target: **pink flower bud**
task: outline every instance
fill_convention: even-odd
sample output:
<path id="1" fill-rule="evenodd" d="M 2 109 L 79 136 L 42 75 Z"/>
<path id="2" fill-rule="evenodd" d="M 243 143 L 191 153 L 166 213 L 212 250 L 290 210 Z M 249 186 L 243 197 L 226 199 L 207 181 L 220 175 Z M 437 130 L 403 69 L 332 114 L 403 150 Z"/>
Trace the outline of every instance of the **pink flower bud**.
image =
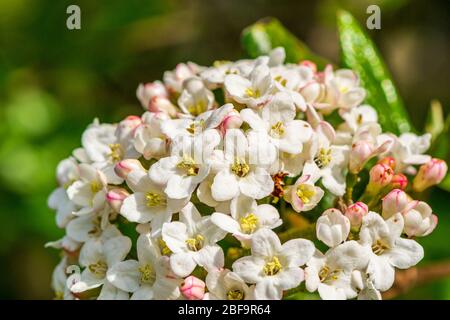
<path id="1" fill-rule="evenodd" d="M 133 134 L 135 129 L 142 124 L 142 121 L 140 117 L 136 116 L 128 116 L 128 117 L 121 121 L 118 126 L 117 129 L 116 133 L 119 139 L 119 140 L 130 139 L 132 134 Z"/>
<path id="2" fill-rule="evenodd" d="M 133 159 L 127 159 L 119 162 L 115 165 L 114 170 L 117 175 L 123 179 L 126 179 L 129 173 L 133 170 L 145 170 L 142 166 L 142 165 L 139 160 Z"/>
<path id="3" fill-rule="evenodd" d="M 382 200 L 382 215 L 386 220 L 397 213 L 401 212 L 407 207 L 410 200 L 407 194 L 403 191 L 399 189 L 394 189 L 387 194 Z"/>
<path id="4" fill-rule="evenodd" d="M 349 167 L 350 172 L 356 174 L 360 172 L 369 158 L 373 155 L 373 149 L 371 144 L 366 141 L 361 140 L 353 144 L 350 154 Z"/>
<path id="5" fill-rule="evenodd" d="M 204 296 L 205 290 L 205 285 L 204 281 L 193 276 L 190 276 L 186 278 L 185 279 L 181 286 L 181 292 L 186 299 L 191 300 L 202 300 Z"/>
<path id="6" fill-rule="evenodd" d="M 373 186 L 378 188 L 382 188 L 388 185 L 391 181 L 393 177 L 394 173 L 392 169 L 392 168 L 385 164 L 376 164 L 370 171 L 370 180 L 369 184 Z"/>
<path id="7" fill-rule="evenodd" d="M 176 107 L 174 106 L 168 98 L 164 97 L 156 96 L 151 99 L 148 105 L 148 111 L 156 113 L 163 113 L 168 115 L 172 117 L 174 117 L 177 113 Z"/>
<path id="8" fill-rule="evenodd" d="M 163 97 L 167 98 L 168 97 L 168 93 L 164 85 L 160 81 L 157 81 L 153 82 L 144 84 L 140 84 L 137 89 L 136 94 L 142 105 L 145 109 L 147 109 L 152 98 L 157 97 Z"/>
<path id="9" fill-rule="evenodd" d="M 300 63 L 301 66 L 303 66 L 310 68 L 315 74 L 317 71 L 317 66 L 314 62 L 307 60 L 305 60 Z"/>
<path id="10" fill-rule="evenodd" d="M 391 181 L 391 184 L 392 188 L 404 190 L 407 186 L 408 184 L 408 180 L 406 176 L 403 174 L 399 173 L 394 175 Z"/>
<path id="11" fill-rule="evenodd" d="M 109 191 L 106 195 L 106 199 L 109 204 L 111 208 L 117 212 L 120 212 L 120 209 L 124 200 L 130 195 L 127 190 L 126 190 L 122 188 L 117 188 Z"/>
<path id="12" fill-rule="evenodd" d="M 393 169 L 394 170 L 395 170 L 396 162 L 394 158 L 390 157 L 386 157 L 381 159 L 377 162 L 380 164 L 384 164 L 387 165 Z"/>
<path id="13" fill-rule="evenodd" d="M 360 228 L 362 221 L 363 216 L 367 215 L 368 211 L 368 206 L 362 202 L 357 202 L 349 206 L 345 212 L 345 216 L 350 220 L 351 226 L 352 229 L 357 230 Z"/>
<path id="14" fill-rule="evenodd" d="M 218 128 L 222 135 L 225 135 L 227 129 L 235 129 L 240 128 L 243 122 L 240 115 L 237 111 L 233 109 L 227 114 L 220 124 Z"/>
<path id="15" fill-rule="evenodd" d="M 440 183 L 444 178 L 447 172 L 447 164 L 442 159 L 433 158 L 427 163 L 421 166 L 418 173 L 413 181 L 413 189 L 418 192 L 421 192 L 429 187 Z"/>

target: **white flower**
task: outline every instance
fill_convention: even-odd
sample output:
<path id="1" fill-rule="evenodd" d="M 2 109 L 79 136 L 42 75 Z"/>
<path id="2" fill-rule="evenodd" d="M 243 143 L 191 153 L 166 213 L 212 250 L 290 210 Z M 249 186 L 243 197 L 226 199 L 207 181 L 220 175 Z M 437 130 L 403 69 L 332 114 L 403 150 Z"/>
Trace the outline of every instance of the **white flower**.
<path id="1" fill-rule="evenodd" d="M 302 96 L 298 91 L 301 85 L 304 81 L 302 72 L 304 72 L 305 68 L 296 66 L 288 68 L 282 66 L 271 68 L 271 72 L 274 82 L 274 86 L 278 91 L 286 94 L 293 102 L 298 110 L 305 111 L 306 109 L 306 104 L 305 100 Z"/>
<path id="2" fill-rule="evenodd" d="M 142 117 L 142 125 L 136 128 L 134 135 L 134 146 L 137 151 L 143 155 L 145 159 L 157 158 L 158 159 L 166 155 L 167 151 L 166 138 L 164 134 L 162 133 L 161 126 L 163 122 L 168 120 L 170 118 L 163 113 L 158 113 L 146 112 Z"/>
<path id="3" fill-rule="evenodd" d="M 105 204 L 105 198 L 107 190 L 107 181 L 105 176 L 102 171 L 96 169 L 92 166 L 88 164 L 79 164 L 79 179 L 72 183 L 67 190 L 67 196 L 72 202 L 80 208 L 76 213 L 78 215 L 88 214 L 99 210 L 103 208 Z"/>
<path id="4" fill-rule="evenodd" d="M 241 193 L 256 199 L 260 199 L 270 194 L 273 190 L 274 183 L 266 168 L 269 165 L 275 160 L 276 152 L 271 144 L 264 141 L 264 137 L 256 134 L 246 137 L 243 132 L 237 129 L 229 129 L 226 134 L 224 141 L 225 145 L 224 150 L 215 152 L 211 161 L 214 162 L 212 165 L 216 174 L 211 188 L 213 198 L 217 201 L 223 201 L 230 200 Z"/>
<path id="5" fill-rule="evenodd" d="M 106 240 L 100 239 L 92 239 L 85 243 L 80 252 L 79 261 L 80 265 L 85 268 L 81 274 L 81 277 L 80 281 L 75 283 L 70 289 L 72 292 L 77 293 L 100 287 L 106 282 L 106 276 L 108 269 L 124 259 L 127 255 L 131 248 L 131 241 L 128 237 L 122 236 L 116 236 Z M 112 288 L 106 285 L 102 290 L 111 290 Z"/>
<path id="6" fill-rule="evenodd" d="M 164 83 L 169 90 L 173 92 L 178 93 L 182 91 L 183 81 L 194 76 L 200 71 L 200 67 L 194 63 L 188 62 L 187 64 L 183 63 L 179 63 L 173 71 L 165 71 L 163 77 Z"/>
<path id="7" fill-rule="evenodd" d="M 257 205 L 257 202 L 253 199 L 243 195 L 241 195 L 231 200 L 231 216 L 226 214 L 217 212 L 212 214 L 211 221 L 224 231 L 231 233 L 244 245 L 248 247 L 253 236 L 259 229 L 264 228 L 273 229 L 281 225 L 282 221 L 276 208 L 268 204 Z"/>
<path id="8" fill-rule="evenodd" d="M 164 85 L 161 81 L 155 81 L 150 83 L 140 84 L 139 85 L 136 91 L 136 95 L 141 103 L 142 107 L 146 110 L 148 110 L 151 102 L 153 98 L 158 97 L 168 98 L 168 93 Z"/>
<path id="9" fill-rule="evenodd" d="M 147 172 L 143 169 L 136 168 L 129 173 L 126 180 L 128 185 L 134 193 L 132 194 L 123 201 L 120 212 L 126 219 L 132 222 L 144 223 L 151 222 L 152 230 L 152 235 L 155 236 L 159 234 L 164 223 L 170 221 L 173 213 L 178 212 L 188 202 L 189 198 L 175 199 L 171 198 L 166 195 L 160 186 L 152 182 Z"/>
<path id="10" fill-rule="evenodd" d="M 242 257 L 233 263 L 233 271 L 239 275 L 246 283 L 256 283 L 254 295 L 255 299 L 272 300 L 277 300 L 281 299 L 283 290 L 291 289 L 299 285 L 304 280 L 304 272 L 300 267 L 309 261 L 313 254 L 315 249 L 311 241 L 303 239 L 296 239 L 290 240 L 282 245 L 277 235 L 269 229 L 263 228 L 258 231 L 253 235 L 251 249 L 253 255 Z"/>
<path id="11" fill-rule="evenodd" d="M 304 143 L 310 140 L 313 132 L 312 128 L 307 122 L 300 120 L 295 120 L 296 111 L 292 100 L 284 91 L 276 94 L 268 104 L 257 113 L 251 109 L 243 109 L 241 112 L 242 119 L 250 125 L 253 130 L 267 134 L 269 142 L 282 152 L 293 154 L 298 154 L 302 152 Z"/>
<path id="12" fill-rule="evenodd" d="M 244 104 L 251 108 L 256 108 L 265 104 L 266 104 L 271 95 L 273 83 L 269 68 L 265 64 L 255 66 L 248 79 L 239 75 L 231 74 L 226 77 L 224 83 L 225 89 L 229 96 L 239 103 Z"/>
<path id="13" fill-rule="evenodd" d="M 206 111 L 211 110 L 214 106 L 215 98 L 213 92 L 207 89 L 201 79 L 194 77 L 186 79 L 183 83 L 183 90 L 178 100 L 178 104 L 184 114 L 196 117 Z"/>
<path id="14" fill-rule="evenodd" d="M 423 154 L 430 146 L 431 135 L 427 133 L 421 136 L 418 136 L 412 133 L 404 133 L 398 137 L 391 135 L 390 139 L 394 139 L 394 143 L 389 153 L 395 159 L 396 163 L 396 172 L 405 172 L 411 174 L 415 174 L 416 170 L 411 166 L 416 165 L 420 165 L 426 163 L 431 160 L 431 156 Z"/>
<path id="15" fill-rule="evenodd" d="M 107 279 L 116 287 L 124 291 L 133 293 L 130 299 L 155 299 L 159 300 L 168 299 L 176 299 L 180 296 L 179 285 L 181 281 L 176 279 L 172 274 L 169 265 L 169 258 L 161 255 L 158 248 L 154 243 L 149 234 L 141 234 L 137 241 L 137 254 L 138 260 L 126 260 L 117 263 L 110 268 L 107 273 Z"/>
<path id="16" fill-rule="evenodd" d="M 175 274 L 181 277 L 185 277 L 192 273 L 193 269 L 198 265 L 209 271 L 222 267 L 224 263 L 224 255 L 222 250 L 216 243 L 225 237 L 226 233 L 212 223 L 210 216 L 202 217 L 192 203 L 188 203 L 180 212 L 180 220 L 164 224 L 162 230 L 162 237 L 168 247 L 173 253 L 170 257 L 170 264 L 172 269 Z"/>
<path id="17" fill-rule="evenodd" d="M 297 212 L 309 211 L 316 207 L 322 198 L 324 194 L 323 189 L 319 187 L 314 185 L 320 177 L 319 173 L 319 169 L 312 161 L 308 161 L 304 166 L 302 176 L 298 178 L 294 185 L 287 187 L 285 193 L 285 200 L 291 204 L 293 209 Z"/>
<path id="18" fill-rule="evenodd" d="M 63 257 L 54 270 L 52 274 L 52 280 L 51 285 L 53 290 L 55 294 L 55 299 L 74 300 L 75 298 L 67 286 L 68 276 L 66 272 L 67 265 L 67 257 Z"/>
<path id="19" fill-rule="evenodd" d="M 314 164 L 319 168 L 319 175 L 322 179 L 322 183 L 326 189 L 327 189 L 336 196 L 342 196 L 345 192 L 345 188 L 346 184 L 345 179 L 346 169 L 348 162 L 348 154 L 349 150 L 348 146 L 343 146 L 333 145 L 332 143 L 335 137 L 335 131 L 328 122 L 321 121 L 316 128 L 310 146 L 305 152 L 308 160 L 314 160 Z"/>
<path id="20" fill-rule="evenodd" d="M 66 232 L 69 237 L 74 240 L 78 242 L 85 242 L 92 238 L 97 238 L 106 234 L 110 234 L 112 236 L 120 234 L 116 226 L 109 224 L 105 217 L 97 213 L 92 213 L 80 216 L 73 219 L 67 224 L 66 228 Z M 105 212 L 105 213 L 109 215 L 109 212 Z"/>
<path id="21" fill-rule="evenodd" d="M 152 181 L 165 188 L 164 191 L 168 197 L 175 199 L 182 199 L 190 196 L 198 184 L 206 178 L 210 170 L 210 165 L 208 162 L 209 157 L 213 150 L 220 142 L 220 134 L 215 130 L 206 130 L 202 135 L 197 135 L 192 139 L 179 136 L 172 143 L 172 155 L 161 159 L 150 167 L 149 172 L 149 176 Z"/>
<path id="22" fill-rule="evenodd" d="M 437 224 L 438 220 L 437 216 L 433 214 L 430 206 L 426 203 L 422 201 L 411 201 L 408 205 L 402 212 L 404 220 L 404 228 L 403 230 L 408 237 L 414 237 L 418 236 L 420 237 L 429 235 L 435 228 Z"/>
<path id="23" fill-rule="evenodd" d="M 314 255 L 309 261 L 305 270 L 305 280 L 307 290 L 311 292 L 318 291 L 322 299 L 327 300 L 342 300 L 355 298 L 357 294 L 356 288 L 352 284 L 352 271 L 364 269 L 368 263 L 368 254 L 361 245 L 354 241 L 348 241 L 338 246 L 328 250 L 325 255 L 317 250 Z"/>
<path id="24" fill-rule="evenodd" d="M 356 107 L 349 110 L 340 110 L 340 116 L 346 121 L 339 126 L 339 130 L 348 132 L 352 134 L 356 133 L 359 128 L 364 125 L 368 123 L 378 123 L 378 118 L 377 113 L 374 108 L 368 105 L 363 105 Z"/>
<path id="25" fill-rule="evenodd" d="M 317 238 L 323 242 L 330 247 L 335 247 L 347 239 L 350 231 L 350 221 L 340 210 L 333 208 L 325 210 L 322 215 L 318 219 L 316 225 L 316 230 Z"/>
<path id="26" fill-rule="evenodd" d="M 67 224 L 74 216 L 72 213 L 78 210 L 77 206 L 71 201 L 67 195 L 66 190 L 61 187 L 54 190 L 51 194 L 48 199 L 48 206 L 52 209 L 57 211 L 56 216 L 56 223 L 60 228 L 64 228 Z"/>
<path id="27" fill-rule="evenodd" d="M 400 237 L 403 229 L 404 223 L 402 216 L 398 213 L 385 221 L 381 216 L 374 212 L 369 212 L 363 219 L 362 226 L 359 234 L 360 238 L 359 243 L 365 247 L 370 254 L 370 260 L 368 266 L 367 271 L 376 289 L 382 291 L 386 291 L 392 286 L 394 279 L 395 268 L 406 269 L 415 265 L 422 259 L 424 254 L 423 249 L 416 241 Z"/>
<path id="28" fill-rule="evenodd" d="M 209 292 L 205 294 L 204 300 L 254 300 L 253 293 L 254 287 L 250 287 L 235 273 L 227 269 L 222 270 L 217 270 L 209 272 L 206 277 L 206 284 Z"/>
<path id="29" fill-rule="evenodd" d="M 364 272 L 360 270 L 354 270 L 352 274 L 352 283 L 357 290 L 358 294 L 357 299 L 360 300 L 382 300 L 382 297 L 380 291 L 376 289 L 372 281 L 368 275 Z"/>
<path id="30" fill-rule="evenodd" d="M 73 239 L 70 236 L 66 235 L 61 238 L 61 239 L 54 241 L 48 242 L 45 244 L 45 248 L 49 248 L 62 249 L 69 254 L 76 252 L 81 246 L 81 243 Z"/>

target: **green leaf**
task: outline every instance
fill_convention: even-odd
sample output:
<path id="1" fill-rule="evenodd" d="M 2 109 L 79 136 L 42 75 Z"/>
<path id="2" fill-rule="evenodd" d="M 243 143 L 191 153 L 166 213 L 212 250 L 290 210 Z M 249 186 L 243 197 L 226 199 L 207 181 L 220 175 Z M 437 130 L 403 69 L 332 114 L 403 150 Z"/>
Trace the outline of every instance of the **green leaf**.
<path id="1" fill-rule="evenodd" d="M 312 53 L 310 49 L 290 32 L 275 18 L 266 18 L 256 22 L 243 30 L 241 37 L 242 46 L 246 52 L 252 59 L 262 55 L 267 55 L 272 49 L 280 46 L 285 48 L 286 54 L 286 62 L 293 63 L 297 63 L 302 60 L 309 60 L 317 64 L 319 68 L 323 68 L 328 63 L 327 60 Z"/>
<path id="2" fill-rule="evenodd" d="M 343 10 L 338 13 L 337 20 L 341 49 L 342 64 L 346 67 L 350 68 L 357 72 L 360 77 L 362 86 L 367 90 L 366 102 L 371 105 L 377 110 L 380 123 L 385 131 L 392 132 L 396 134 L 411 131 L 412 127 L 407 112 L 387 69 L 385 64 L 376 47 L 354 18 L 349 12 Z"/>
<path id="3" fill-rule="evenodd" d="M 434 142 L 444 129 L 444 118 L 443 111 L 441 103 L 437 100 L 433 100 L 431 103 L 427 118 L 427 120 L 425 126 L 425 132 L 430 133 L 432 136 L 432 142 Z"/>

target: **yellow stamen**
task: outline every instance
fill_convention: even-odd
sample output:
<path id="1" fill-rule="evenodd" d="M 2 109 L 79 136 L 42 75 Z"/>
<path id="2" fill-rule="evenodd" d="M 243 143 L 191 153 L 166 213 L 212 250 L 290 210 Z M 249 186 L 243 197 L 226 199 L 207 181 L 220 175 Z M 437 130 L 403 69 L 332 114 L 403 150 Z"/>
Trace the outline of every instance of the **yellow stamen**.
<path id="1" fill-rule="evenodd" d="M 124 153 L 122 148 L 120 144 L 116 143 L 117 144 L 109 144 L 109 148 L 111 149 L 111 153 L 109 155 L 113 161 L 113 162 L 117 162 L 123 159 Z"/>
<path id="2" fill-rule="evenodd" d="M 342 271 L 338 269 L 334 270 L 331 270 L 326 264 L 320 271 L 318 275 L 319 275 L 319 278 L 322 283 L 331 282 L 337 280 L 338 280 L 339 275 L 341 272 Z"/>
<path id="3" fill-rule="evenodd" d="M 94 194 L 100 191 L 102 188 L 101 184 L 97 181 L 92 181 L 90 184 L 91 192 Z"/>
<path id="4" fill-rule="evenodd" d="M 185 170 L 186 174 L 189 176 L 196 176 L 198 173 L 199 169 L 197 165 L 194 160 L 191 157 L 187 156 L 183 156 L 183 159 L 177 164 L 177 168 Z"/>
<path id="5" fill-rule="evenodd" d="M 249 165 L 248 165 L 244 159 L 240 159 L 236 158 L 234 161 L 234 162 L 231 167 L 231 171 L 237 176 L 240 177 L 244 177 L 249 173 L 250 169 Z"/>
<path id="6" fill-rule="evenodd" d="M 317 164 L 319 168 L 322 168 L 326 166 L 331 162 L 332 158 L 331 153 L 331 149 L 329 149 L 321 148 L 318 154 L 314 160 L 316 164 Z"/>
<path id="7" fill-rule="evenodd" d="M 384 253 L 387 250 L 391 248 L 381 240 L 377 240 L 372 246 L 372 250 L 376 255 L 380 255 Z"/>
<path id="8" fill-rule="evenodd" d="M 187 131 L 191 134 L 193 135 L 197 133 L 203 129 L 205 120 L 204 122 L 203 118 L 202 120 L 198 121 L 192 122 L 186 130 Z"/>
<path id="9" fill-rule="evenodd" d="M 159 244 L 160 250 L 162 255 L 168 256 L 172 254 L 172 252 L 168 247 L 165 241 L 161 238 L 159 240 Z"/>
<path id="10" fill-rule="evenodd" d="M 244 295 L 243 291 L 242 291 L 238 289 L 233 289 L 235 290 L 229 290 L 227 293 L 227 300 L 242 300 L 244 299 Z"/>
<path id="11" fill-rule="evenodd" d="M 254 98 L 258 98 L 260 97 L 260 93 L 259 89 L 254 90 L 253 88 L 248 88 L 245 90 L 245 94 L 249 97 Z"/>
<path id="12" fill-rule="evenodd" d="M 197 116 L 206 111 L 207 103 L 208 102 L 204 100 L 200 100 L 191 105 L 187 108 L 190 114 L 194 116 Z"/>
<path id="13" fill-rule="evenodd" d="M 199 251 L 203 246 L 204 242 L 204 238 L 202 235 L 198 235 L 194 237 L 196 238 L 190 238 L 186 240 L 186 243 L 189 250 L 194 251 Z"/>
<path id="14" fill-rule="evenodd" d="M 166 204 L 166 199 L 163 195 L 156 193 L 152 192 L 148 192 L 145 196 L 146 200 L 146 203 L 147 207 L 153 207 Z"/>
<path id="15" fill-rule="evenodd" d="M 287 79 L 284 78 L 280 75 L 277 76 L 273 79 L 278 82 L 283 86 L 285 87 L 287 83 Z"/>
<path id="16" fill-rule="evenodd" d="M 244 233 L 249 234 L 253 233 L 256 229 L 258 224 L 258 217 L 253 214 L 254 213 L 249 213 L 244 217 L 240 219 L 240 225 L 241 229 Z"/>
<path id="17" fill-rule="evenodd" d="M 298 186 L 296 192 L 297 195 L 304 204 L 307 204 L 311 201 L 312 197 L 316 194 L 314 186 L 307 184 L 301 184 L 299 185 Z"/>
<path id="18" fill-rule="evenodd" d="M 144 265 L 146 266 L 142 266 L 138 268 L 138 269 L 141 274 L 141 282 L 144 283 L 149 284 L 153 284 L 156 278 L 156 275 L 151 265 L 149 264 Z"/>
<path id="19" fill-rule="evenodd" d="M 266 263 L 263 269 L 264 273 L 268 276 L 272 276 L 277 274 L 282 268 L 282 266 L 278 258 L 277 257 L 273 257 L 272 260 Z"/>
<path id="20" fill-rule="evenodd" d="M 272 130 L 276 135 L 281 136 L 285 133 L 285 128 L 282 122 L 278 121 L 280 122 L 275 123 L 271 128 L 271 132 Z"/>
<path id="21" fill-rule="evenodd" d="M 88 267 L 88 269 L 98 277 L 101 278 L 105 276 L 108 268 L 107 264 L 104 261 L 100 260 L 98 262 L 91 264 Z"/>

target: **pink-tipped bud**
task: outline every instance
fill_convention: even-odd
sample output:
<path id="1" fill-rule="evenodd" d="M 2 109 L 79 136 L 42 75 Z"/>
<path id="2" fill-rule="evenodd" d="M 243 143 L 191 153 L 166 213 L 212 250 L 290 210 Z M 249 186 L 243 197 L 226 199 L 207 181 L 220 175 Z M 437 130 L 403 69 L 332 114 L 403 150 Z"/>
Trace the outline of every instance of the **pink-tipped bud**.
<path id="1" fill-rule="evenodd" d="M 205 292 L 205 282 L 193 276 L 188 276 L 190 277 L 185 278 L 183 283 L 180 288 L 181 292 L 186 299 L 191 300 L 202 300 L 204 296 Z"/>
<path id="2" fill-rule="evenodd" d="M 391 181 L 391 184 L 392 188 L 397 189 L 405 190 L 408 184 L 408 180 L 406 176 L 403 174 L 399 173 L 394 175 Z"/>
<path id="3" fill-rule="evenodd" d="M 139 85 L 136 92 L 137 97 L 140 101 L 142 105 L 145 109 L 147 109 L 152 98 L 157 97 L 163 97 L 167 98 L 168 97 L 168 93 L 163 83 L 159 81 L 148 83 Z"/>
<path id="4" fill-rule="evenodd" d="M 243 122 L 243 121 L 240 115 L 237 111 L 233 109 L 227 114 L 220 124 L 218 128 L 222 135 L 225 135 L 227 129 L 235 129 L 240 128 Z"/>
<path id="5" fill-rule="evenodd" d="M 369 158 L 373 155 L 373 149 L 371 144 L 366 141 L 361 140 L 353 144 L 350 154 L 349 169 L 351 173 L 356 174 L 360 172 Z"/>
<path id="6" fill-rule="evenodd" d="M 168 98 L 164 97 L 156 96 L 151 99 L 148 105 L 148 111 L 156 113 L 163 113 L 173 117 L 177 114 L 177 110 L 176 108 Z"/>
<path id="7" fill-rule="evenodd" d="M 434 158 L 427 163 L 421 166 L 418 173 L 413 181 L 413 189 L 418 192 L 421 192 L 426 189 L 432 186 L 440 183 L 444 178 L 447 172 L 448 168 L 446 162 L 440 159 Z"/>
<path id="8" fill-rule="evenodd" d="M 396 162 L 394 158 L 390 157 L 384 157 L 377 162 L 380 164 L 384 164 L 392 168 L 392 170 L 395 170 Z"/>
<path id="9" fill-rule="evenodd" d="M 368 206 L 362 202 L 357 202 L 349 206 L 345 212 L 345 216 L 349 219 L 351 224 L 351 228 L 354 230 L 358 230 L 360 227 L 362 222 L 363 216 L 367 215 L 368 211 Z"/>
<path id="10" fill-rule="evenodd" d="M 402 190 L 398 189 L 394 189 L 387 194 L 382 200 L 382 215 L 386 220 L 397 213 L 401 212 L 406 209 L 410 200 L 407 194 Z"/>
<path id="11" fill-rule="evenodd" d="M 377 189 L 382 188 L 388 185 L 391 181 L 394 175 L 394 173 L 391 167 L 385 164 L 375 164 L 370 171 L 370 180 L 369 184 Z"/>
<path id="12" fill-rule="evenodd" d="M 124 200 L 130 195 L 127 190 L 126 190 L 122 188 L 117 188 L 109 191 L 106 195 L 106 199 L 109 204 L 111 208 L 117 212 L 120 212 L 121 207 Z"/>
<path id="13" fill-rule="evenodd" d="M 301 66 L 303 66 L 310 68 L 315 74 L 317 71 L 317 66 L 314 62 L 307 60 L 305 60 L 300 63 Z"/>
<path id="14" fill-rule="evenodd" d="M 123 179 L 126 179 L 129 173 L 134 170 L 145 170 L 142 166 L 142 165 L 139 160 L 133 159 L 127 159 L 119 162 L 115 165 L 114 170 L 117 175 Z"/>
<path id="15" fill-rule="evenodd" d="M 116 133 L 119 139 L 119 140 L 130 139 L 132 134 L 133 134 L 135 129 L 142 124 L 142 121 L 140 117 L 136 116 L 128 116 L 128 117 L 121 121 L 118 126 L 117 129 Z"/>

